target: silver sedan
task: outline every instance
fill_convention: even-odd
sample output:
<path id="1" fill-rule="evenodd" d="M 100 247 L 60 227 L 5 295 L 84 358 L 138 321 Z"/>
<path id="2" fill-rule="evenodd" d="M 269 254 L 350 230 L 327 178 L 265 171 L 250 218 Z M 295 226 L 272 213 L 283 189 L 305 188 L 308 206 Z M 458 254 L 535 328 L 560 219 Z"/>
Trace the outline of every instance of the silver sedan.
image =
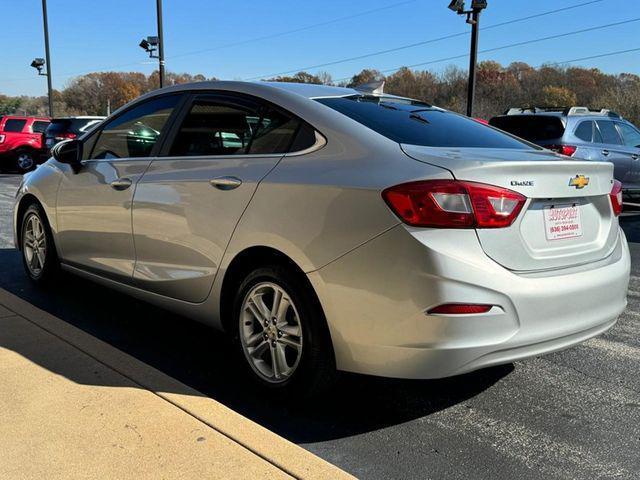
<path id="1" fill-rule="evenodd" d="M 35 282 L 46 284 L 61 268 L 226 331 L 236 344 L 249 376 L 268 389 L 311 393 L 328 386 L 338 370 L 401 378 L 438 378 L 565 348 L 608 330 L 625 307 L 630 267 L 629 249 L 617 220 L 622 208 L 620 185 L 614 181 L 612 164 L 571 160 L 454 113 L 415 100 L 388 95 L 377 90 L 280 83 L 207 82 L 166 88 L 146 95 L 121 108 L 94 130 L 54 148 L 54 157 L 23 179 L 17 197 L 14 220 L 16 245 L 22 250 L 26 274 Z"/>

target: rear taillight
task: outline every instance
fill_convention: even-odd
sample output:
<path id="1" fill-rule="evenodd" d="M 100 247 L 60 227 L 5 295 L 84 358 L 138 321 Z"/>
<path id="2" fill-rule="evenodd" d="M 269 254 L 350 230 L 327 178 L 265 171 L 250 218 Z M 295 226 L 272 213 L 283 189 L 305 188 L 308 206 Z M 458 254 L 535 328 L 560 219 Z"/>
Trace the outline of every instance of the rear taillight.
<path id="1" fill-rule="evenodd" d="M 613 210 L 615 216 L 619 216 L 623 210 L 623 202 L 622 185 L 620 181 L 614 180 L 613 188 L 610 194 L 610 198 Z"/>
<path id="2" fill-rule="evenodd" d="M 3 143 L 5 139 L 5 135 L 0 135 L 0 143 Z"/>
<path id="3" fill-rule="evenodd" d="M 66 132 L 55 136 L 55 140 L 60 141 L 68 139 L 73 139 L 77 137 L 76 133 Z"/>
<path id="4" fill-rule="evenodd" d="M 484 304 L 444 304 L 430 309 L 427 313 L 430 314 L 459 315 L 480 314 L 489 312 L 493 306 Z"/>
<path id="5" fill-rule="evenodd" d="M 500 187 L 473 182 L 449 180 L 428 180 L 407 183 L 391 187 L 383 191 L 382 196 L 391 209 L 408 225 L 419 227 L 452 228 L 501 228 L 510 226 L 517 217 L 526 201 L 526 197 L 516 192 Z"/>
<path id="6" fill-rule="evenodd" d="M 569 156 L 573 156 L 578 148 L 576 146 L 568 145 L 551 145 L 546 147 L 546 148 L 554 151 L 563 155 Z"/>

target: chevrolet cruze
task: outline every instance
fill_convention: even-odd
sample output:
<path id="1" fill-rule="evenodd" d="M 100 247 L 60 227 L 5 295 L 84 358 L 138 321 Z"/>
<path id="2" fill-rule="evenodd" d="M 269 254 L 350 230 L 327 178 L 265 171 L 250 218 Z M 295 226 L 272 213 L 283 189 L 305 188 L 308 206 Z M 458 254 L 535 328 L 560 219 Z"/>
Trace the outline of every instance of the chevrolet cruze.
<path id="1" fill-rule="evenodd" d="M 625 307 L 630 267 L 629 249 L 617 220 L 622 208 L 620 184 L 613 179 L 613 164 L 569 159 L 462 116 L 419 101 L 383 94 L 378 90 L 281 83 L 208 82 L 170 87 L 152 92 L 121 108 L 92 132 L 54 147 L 54 157 L 25 178 L 17 194 L 14 219 L 16 244 L 22 252 L 27 275 L 37 283 L 47 282 L 61 268 L 226 331 L 235 342 L 247 371 L 259 384 L 275 390 L 312 392 L 328 384 L 338 370 L 392 377 L 425 379 L 449 376 L 570 347 L 611 328 Z"/>

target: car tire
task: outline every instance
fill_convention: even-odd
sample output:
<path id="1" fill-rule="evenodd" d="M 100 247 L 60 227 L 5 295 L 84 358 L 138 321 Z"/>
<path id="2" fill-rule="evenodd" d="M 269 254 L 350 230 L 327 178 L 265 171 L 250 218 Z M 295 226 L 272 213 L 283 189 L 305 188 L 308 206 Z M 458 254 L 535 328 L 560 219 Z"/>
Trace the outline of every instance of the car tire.
<path id="1" fill-rule="evenodd" d="M 15 153 L 15 163 L 17 171 L 22 174 L 26 173 L 32 170 L 36 167 L 36 155 L 33 150 L 22 148 L 24 149 L 18 149 Z"/>
<path id="2" fill-rule="evenodd" d="M 317 396 L 331 387 L 337 376 L 334 353 L 330 336 L 322 309 L 307 279 L 300 273 L 279 265 L 272 265 L 255 269 L 246 276 L 240 285 L 235 296 L 233 314 L 235 328 L 234 339 L 249 376 L 260 387 L 275 395 L 281 394 L 308 397 Z M 280 308 L 274 308 L 278 294 Z"/>
<path id="3" fill-rule="evenodd" d="M 54 242 L 48 222 L 43 210 L 39 205 L 34 203 L 27 208 L 22 218 L 21 227 L 21 234 L 20 238 L 23 266 L 30 280 L 37 284 L 45 284 L 51 281 L 55 277 L 59 270 L 59 263 Z"/>

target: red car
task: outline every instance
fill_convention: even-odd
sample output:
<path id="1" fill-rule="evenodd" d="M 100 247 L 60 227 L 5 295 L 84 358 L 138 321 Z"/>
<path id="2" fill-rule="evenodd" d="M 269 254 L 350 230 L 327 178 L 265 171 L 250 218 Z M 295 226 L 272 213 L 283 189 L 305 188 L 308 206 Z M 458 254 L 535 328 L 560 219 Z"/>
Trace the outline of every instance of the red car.
<path id="1" fill-rule="evenodd" d="M 24 173 L 34 168 L 43 152 L 43 134 L 50 122 L 50 118 L 42 117 L 8 115 L 0 117 L 0 170 L 7 170 L 16 168 L 19 172 Z"/>

